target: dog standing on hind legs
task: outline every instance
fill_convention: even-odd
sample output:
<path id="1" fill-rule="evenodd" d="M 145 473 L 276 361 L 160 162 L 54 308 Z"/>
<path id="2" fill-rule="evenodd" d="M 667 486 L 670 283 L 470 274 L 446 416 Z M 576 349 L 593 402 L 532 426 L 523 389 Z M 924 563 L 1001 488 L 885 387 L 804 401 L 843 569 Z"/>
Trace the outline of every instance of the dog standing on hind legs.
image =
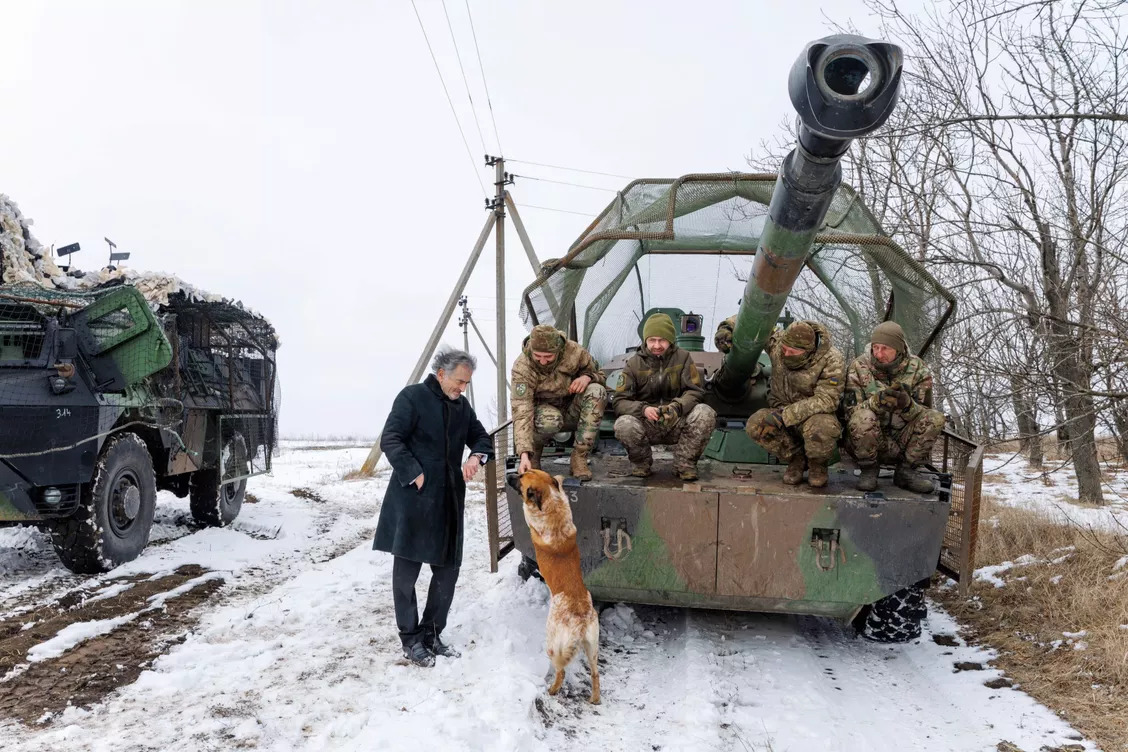
<path id="1" fill-rule="evenodd" d="M 539 570 L 551 593 L 551 597 L 546 626 L 546 650 L 556 674 L 547 693 L 555 696 L 564 681 L 565 668 L 582 648 L 590 668 L 592 689 L 590 702 L 597 705 L 600 701 L 598 664 L 599 620 L 589 592 L 583 584 L 576 530 L 561 476 L 553 477 L 541 470 L 532 470 L 509 478 L 509 484 L 521 495 L 525 520 L 529 527 Z"/>

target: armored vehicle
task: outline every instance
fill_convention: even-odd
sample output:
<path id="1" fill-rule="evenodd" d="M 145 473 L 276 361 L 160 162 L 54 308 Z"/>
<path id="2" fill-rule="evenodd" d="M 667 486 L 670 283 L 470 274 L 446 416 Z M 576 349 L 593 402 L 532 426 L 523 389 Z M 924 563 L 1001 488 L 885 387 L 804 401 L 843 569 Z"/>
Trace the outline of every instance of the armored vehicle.
<path id="1" fill-rule="evenodd" d="M 651 478 L 629 477 L 627 457 L 612 433 L 613 414 L 605 414 L 590 483 L 568 481 L 585 582 L 597 600 L 818 615 L 851 620 L 869 637 L 893 641 L 918 636 L 925 609 L 923 590 L 937 569 L 962 582 L 969 576 L 977 522 L 982 450 L 948 431 L 935 444 L 933 494 L 910 494 L 883 480 L 877 492 L 861 493 L 848 462 L 835 463 L 825 489 L 784 485 L 781 466 L 746 436 L 743 424 L 766 401 L 771 363 L 762 349 L 782 316 L 823 322 L 848 359 L 864 353 L 873 325 L 890 318 L 902 325 L 912 350 L 927 357 L 955 308 L 955 297 L 885 234 L 853 189 L 841 183 L 840 161 L 852 141 L 880 128 L 896 104 L 901 75 L 901 50 L 894 45 L 841 34 L 809 44 L 790 71 L 789 91 L 799 116 L 798 143 L 773 174 L 694 174 L 671 180 L 637 180 L 626 186 L 561 259 L 545 264 L 539 277 L 525 290 L 522 312 L 527 324 L 551 323 L 588 348 L 602 365 L 612 391 L 630 352 L 642 344 L 641 324 L 653 311 L 666 311 L 676 324 L 678 346 L 690 352 L 707 383 L 706 401 L 719 415 L 696 482 L 681 482 L 659 455 Z M 493 562 L 516 550 L 524 576 L 536 571 L 535 556 L 518 495 L 503 482 L 516 466 L 510 426 L 496 432 L 499 466 L 488 468 L 487 494 Z M 705 350 L 707 332 L 736 312 L 732 349 L 727 355 Z M 544 470 L 568 476 L 567 464 L 545 453 Z M 567 451 L 568 437 L 558 435 L 561 453 Z"/>
<path id="2" fill-rule="evenodd" d="M 189 497 L 192 516 L 202 525 L 229 525 L 241 510 L 248 477 L 269 470 L 275 439 L 276 394 L 275 353 L 278 342 L 270 322 L 236 304 L 179 291 L 163 296 L 164 302 L 151 305 L 134 284 L 118 284 L 83 292 L 68 292 L 30 284 L 0 285 L 0 524 L 36 524 L 47 530 L 62 562 L 80 574 L 104 571 L 137 557 L 148 542 L 158 489 Z"/>

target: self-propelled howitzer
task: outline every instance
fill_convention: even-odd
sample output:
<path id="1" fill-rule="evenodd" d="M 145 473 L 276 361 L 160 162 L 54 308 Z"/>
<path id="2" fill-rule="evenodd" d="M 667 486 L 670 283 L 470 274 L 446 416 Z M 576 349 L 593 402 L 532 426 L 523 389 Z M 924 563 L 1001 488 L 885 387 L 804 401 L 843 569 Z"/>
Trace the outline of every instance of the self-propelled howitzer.
<path id="1" fill-rule="evenodd" d="M 523 316 L 529 326 L 550 323 L 589 350 L 607 375 L 608 391 L 617 389 L 628 361 L 643 344 L 643 323 L 654 312 L 669 314 L 678 348 L 688 352 L 706 385 L 704 401 L 716 411 L 716 423 L 694 482 L 684 482 L 672 472 L 671 454 L 656 447 L 652 476 L 632 478 L 626 451 L 615 435 L 613 405 L 605 413 L 588 483 L 566 479 L 585 584 L 596 600 L 818 615 L 857 620 L 865 635 L 902 641 L 918 634 L 924 613 L 923 588 L 937 568 L 964 583 L 972 568 L 982 449 L 948 432 L 936 442 L 932 460 L 937 492 L 917 495 L 884 484 L 880 493 L 862 494 L 847 463 L 832 464 L 825 488 L 783 484 L 781 463 L 746 435 L 746 419 L 770 402 L 770 360 L 762 351 L 779 318 L 816 319 L 848 360 L 863 353 L 874 325 L 888 318 L 900 323 L 914 352 L 924 355 L 954 309 L 954 296 L 888 237 L 854 190 L 841 183 L 839 162 L 853 141 L 879 129 L 896 103 L 901 77 L 901 52 L 895 46 L 854 36 L 831 36 L 808 45 L 790 72 L 790 94 L 800 118 L 797 144 L 776 174 L 692 174 L 673 179 L 639 179 L 626 186 L 559 260 L 548 262 L 524 294 Z M 516 549 L 522 556 L 519 572 L 528 576 L 537 566 L 519 495 L 503 482 L 518 466 L 510 428 L 496 431 L 498 463 L 487 466 L 487 501 L 493 562 Z M 546 449 L 541 466 L 552 474 L 567 475 L 571 434 L 561 432 Z M 733 345 L 727 356 L 710 348 L 714 328 L 737 309 Z M 667 372 L 651 371 L 646 379 L 674 379 Z"/>

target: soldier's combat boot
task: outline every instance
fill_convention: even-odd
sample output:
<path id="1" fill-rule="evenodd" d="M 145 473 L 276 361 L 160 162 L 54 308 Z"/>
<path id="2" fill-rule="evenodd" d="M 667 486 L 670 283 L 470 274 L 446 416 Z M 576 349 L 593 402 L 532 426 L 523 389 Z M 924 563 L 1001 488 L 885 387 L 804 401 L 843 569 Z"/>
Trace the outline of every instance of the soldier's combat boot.
<path id="1" fill-rule="evenodd" d="M 698 479 L 698 475 L 696 467 L 696 463 L 692 464 L 680 465 L 675 465 L 674 470 L 676 475 L 680 480 L 687 481 L 694 481 Z"/>
<path id="2" fill-rule="evenodd" d="M 828 476 L 827 465 L 825 461 L 815 460 L 809 460 L 808 481 L 809 486 L 813 488 L 821 488 L 826 486 L 828 481 Z"/>
<path id="3" fill-rule="evenodd" d="M 865 492 L 876 491 L 878 484 L 878 478 L 879 466 L 875 463 L 860 466 L 861 473 L 857 482 L 857 489 Z"/>
<path id="4" fill-rule="evenodd" d="M 783 475 L 782 479 L 785 484 L 792 485 L 797 485 L 802 483 L 804 470 L 806 469 L 807 463 L 805 456 L 799 454 L 791 459 Z"/>
<path id="5" fill-rule="evenodd" d="M 639 462 L 637 463 L 632 461 L 631 466 L 630 475 L 634 477 L 641 477 L 643 478 L 648 477 L 652 474 L 651 465 L 649 462 Z"/>
<path id="6" fill-rule="evenodd" d="M 574 445 L 572 451 L 570 465 L 571 476 L 580 481 L 591 481 L 592 475 L 588 462 L 588 455 L 590 451 L 590 446 Z"/>
<path id="7" fill-rule="evenodd" d="M 896 486 L 910 491 L 914 493 L 922 494 L 931 493 L 934 489 L 932 481 L 919 474 L 913 466 L 906 464 L 899 464 L 895 470 L 893 481 Z"/>

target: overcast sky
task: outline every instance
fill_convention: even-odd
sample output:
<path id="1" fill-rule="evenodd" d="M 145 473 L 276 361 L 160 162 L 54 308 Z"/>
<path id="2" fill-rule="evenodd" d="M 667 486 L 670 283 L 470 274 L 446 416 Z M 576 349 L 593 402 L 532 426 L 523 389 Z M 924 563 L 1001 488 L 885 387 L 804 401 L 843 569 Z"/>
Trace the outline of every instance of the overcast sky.
<path id="1" fill-rule="evenodd" d="M 467 155 L 410 0 L 385 1 L 39 2 L 4 0 L 4 44 L 0 46 L 3 151 L 0 190 L 16 201 L 44 244 L 82 243 L 76 265 L 92 269 L 106 264 L 105 235 L 140 269 L 173 273 L 202 288 L 240 300 L 271 318 L 283 340 L 279 358 L 284 436 L 377 435 L 486 219 L 480 179 L 492 193 L 492 170 L 481 165 L 481 154 L 498 152 L 464 0 L 445 2 L 483 132 L 475 124 L 441 1 L 416 1 L 473 156 Z M 532 2 L 528 0 L 469 0 L 501 146 L 512 173 L 616 190 L 633 178 L 745 169 L 747 155 L 792 117 L 785 87 L 788 69 L 806 42 L 829 33 L 827 17 L 868 30 L 873 26 L 859 0 L 769 2 Z M 512 189 L 540 258 L 559 257 L 614 194 L 520 178 Z M 517 297 L 533 276 L 510 224 L 508 238 L 508 361 L 525 334 L 517 315 Z M 467 290 L 477 323 L 494 346 L 492 240 Z M 480 346 L 471 344 L 484 363 L 476 377 L 481 412 L 488 412 L 496 378 Z M 609 177 L 527 165 L 531 161 L 627 176 Z M 462 333 L 452 323 L 443 341 L 459 345 Z"/>

